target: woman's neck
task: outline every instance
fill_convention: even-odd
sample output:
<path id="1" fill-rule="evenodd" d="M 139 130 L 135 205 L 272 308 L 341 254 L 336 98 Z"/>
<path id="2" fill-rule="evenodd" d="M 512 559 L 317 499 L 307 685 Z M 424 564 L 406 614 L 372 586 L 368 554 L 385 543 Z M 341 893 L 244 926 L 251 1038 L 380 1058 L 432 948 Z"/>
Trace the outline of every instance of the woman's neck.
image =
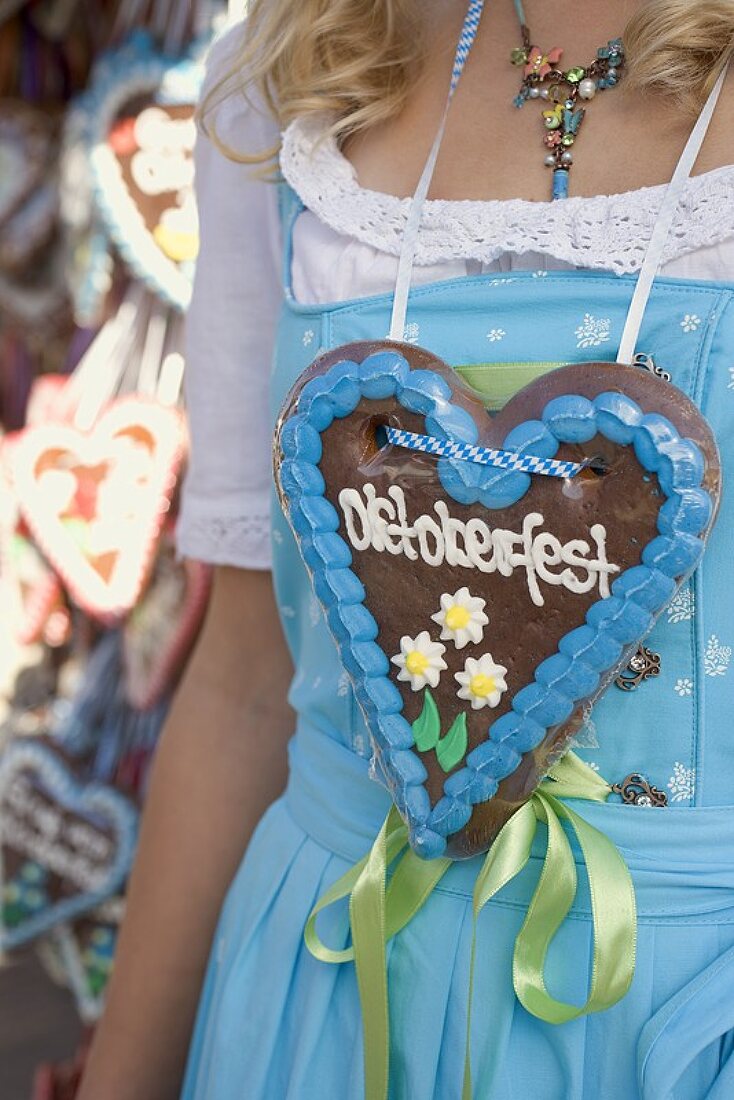
<path id="1" fill-rule="evenodd" d="M 488 0 L 476 40 L 452 106 L 430 197 L 452 199 L 524 198 L 544 201 L 550 197 L 550 174 L 544 163 L 542 104 L 530 100 L 520 110 L 512 105 L 522 79 L 522 70 L 509 62 L 510 50 L 522 42 L 513 0 Z M 570 196 L 614 193 L 667 182 L 694 121 L 663 96 L 641 96 L 626 91 L 623 80 L 619 87 L 597 95 L 591 103 L 575 148 Z M 443 109 L 455 49 L 466 10 L 463 0 L 433 0 L 427 34 L 426 63 L 400 116 L 351 139 L 344 148 L 364 187 L 404 196 L 413 192 Z M 562 67 L 590 64 L 600 46 L 619 34 L 643 1 L 573 0 L 527 0 L 525 9 L 533 43 L 544 49 L 563 48 Z M 734 80 L 730 78 L 696 170 L 705 171 L 734 160 L 730 135 L 734 118 Z"/>

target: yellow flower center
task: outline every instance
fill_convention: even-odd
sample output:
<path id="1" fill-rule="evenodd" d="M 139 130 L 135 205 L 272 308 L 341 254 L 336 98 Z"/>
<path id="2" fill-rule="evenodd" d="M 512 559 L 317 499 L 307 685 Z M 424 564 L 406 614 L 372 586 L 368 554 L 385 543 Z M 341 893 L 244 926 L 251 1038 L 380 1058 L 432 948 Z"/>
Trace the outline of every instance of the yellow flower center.
<path id="1" fill-rule="evenodd" d="M 470 613 L 464 606 L 452 606 L 447 612 L 445 618 L 446 626 L 451 630 L 457 630 L 466 627 L 470 621 Z"/>
<path id="2" fill-rule="evenodd" d="M 429 663 L 428 657 L 420 651 L 414 650 L 407 654 L 405 665 L 408 671 L 412 675 L 423 675 Z"/>
<path id="3" fill-rule="evenodd" d="M 478 698 L 486 698 L 497 690 L 495 678 L 482 674 L 477 674 L 471 678 L 469 686 L 472 694 Z"/>

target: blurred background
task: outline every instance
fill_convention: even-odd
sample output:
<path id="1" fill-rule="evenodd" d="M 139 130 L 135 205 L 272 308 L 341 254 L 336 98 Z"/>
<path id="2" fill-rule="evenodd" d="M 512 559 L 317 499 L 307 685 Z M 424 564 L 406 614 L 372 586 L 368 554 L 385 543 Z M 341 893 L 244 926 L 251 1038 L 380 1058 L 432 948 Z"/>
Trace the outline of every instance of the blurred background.
<path id="1" fill-rule="evenodd" d="M 242 15 L 244 5 L 208 0 L 0 0 L 0 1100 L 72 1100 L 86 1044 L 103 1005 L 151 758 L 170 699 L 205 614 L 210 577 L 208 566 L 175 558 L 174 542 L 178 489 L 186 461 L 187 439 L 182 404 L 182 324 L 199 244 L 193 186 L 194 109 L 202 78 L 202 62 L 213 36 Z"/>

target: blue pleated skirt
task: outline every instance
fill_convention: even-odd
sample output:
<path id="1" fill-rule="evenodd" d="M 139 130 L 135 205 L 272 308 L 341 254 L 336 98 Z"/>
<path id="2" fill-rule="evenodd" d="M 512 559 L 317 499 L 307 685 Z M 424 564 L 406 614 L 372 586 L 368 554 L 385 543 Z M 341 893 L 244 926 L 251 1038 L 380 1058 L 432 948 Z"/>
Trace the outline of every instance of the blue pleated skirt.
<path id="1" fill-rule="evenodd" d="M 574 802 L 572 808 L 613 839 L 625 856 L 635 882 L 639 919 L 636 974 L 629 994 L 612 1010 L 555 1027 L 530 1016 L 515 999 L 511 974 L 513 947 L 542 865 L 545 838 L 538 836 L 529 866 L 484 909 L 479 920 L 472 1044 L 474 1095 L 478 1100 L 588 1100 L 589 1096 L 627 1100 L 733 1100 L 734 1089 L 734 808 L 660 809 Z M 361 1100 L 364 1094 L 360 1010 L 353 964 L 331 965 L 313 959 L 302 941 L 310 910 L 325 890 L 369 849 L 390 805 L 386 792 L 368 778 L 366 762 L 321 733 L 306 726 L 291 743 L 291 775 L 288 790 L 263 818 L 228 894 L 214 942 L 190 1055 L 182 1100 Z M 457 1100 L 461 1097 L 472 925 L 471 896 L 481 859 L 455 864 L 411 923 L 391 942 L 388 952 L 391 1042 L 390 1100 Z M 551 994 L 580 1002 L 585 999 L 591 958 L 591 909 L 582 862 L 576 850 L 580 886 L 576 904 L 552 946 L 546 973 Z M 348 939 L 346 904 L 330 908 L 319 917 L 319 933 L 330 946 L 343 947 Z"/>

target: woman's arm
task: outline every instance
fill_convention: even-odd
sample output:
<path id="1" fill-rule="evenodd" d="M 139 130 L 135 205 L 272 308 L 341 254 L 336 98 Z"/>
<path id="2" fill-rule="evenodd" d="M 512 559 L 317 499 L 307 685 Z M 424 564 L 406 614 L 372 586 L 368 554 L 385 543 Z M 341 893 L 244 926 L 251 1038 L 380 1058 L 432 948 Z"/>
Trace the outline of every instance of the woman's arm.
<path id="1" fill-rule="evenodd" d="M 284 698 L 292 667 L 278 621 L 269 573 L 218 567 L 207 621 L 164 729 L 155 762 L 106 1011 L 95 1038 L 79 1100 L 174 1100 L 179 1096 L 187 1049 L 210 945 L 223 898 L 251 834 L 264 810 L 283 789 L 286 775 L 286 743 L 292 728 L 292 715 Z"/>
<path id="2" fill-rule="evenodd" d="M 271 417 L 268 390 L 275 325 L 282 298 L 277 189 L 226 157 L 202 132 L 196 140 L 195 163 L 201 244 L 187 323 L 185 391 L 192 443 L 177 530 L 178 546 L 184 555 L 217 564 L 212 600 L 203 632 L 172 707 L 158 748 L 106 1012 L 94 1043 L 79 1100 L 173 1100 L 179 1096 L 189 1039 L 212 936 L 224 896 L 258 819 L 285 785 L 286 741 L 293 724 L 286 702 L 291 667 L 274 602 L 270 572 Z M 216 111 L 216 130 L 222 142 L 253 153 L 278 144 L 278 126 L 251 88 L 248 96 L 232 95 Z M 244 28 L 239 25 L 212 46 L 205 90 L 230 71 L 240 53 Z"/>

